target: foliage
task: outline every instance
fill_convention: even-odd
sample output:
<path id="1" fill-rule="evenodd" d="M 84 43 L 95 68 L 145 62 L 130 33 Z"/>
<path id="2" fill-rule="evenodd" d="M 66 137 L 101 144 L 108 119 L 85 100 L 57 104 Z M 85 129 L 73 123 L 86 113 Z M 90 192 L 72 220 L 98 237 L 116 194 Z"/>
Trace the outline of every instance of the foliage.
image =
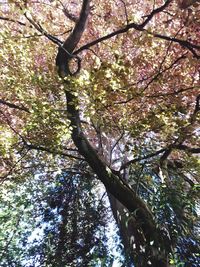
<path id="1" fill-rule="evenodd" d="M 79 258 L 83 265 L 92 264 L 92 257 L 100 253 L 111 262 L 108 250 L 103 246 L 106 242 L 101 226 L 106 222 L 103 220 L 104 208 L 98 201 L 93 192 L 94 185 L 92 177 L 97 177 L 111 194 L 125 206 L 119 213 L 119 207 L 111 207 L 123 235 L 125 231 L 119 218 L 127 215 L 134 224 L 125 223 L 129 249 L 133 250 L 135 244 L 129 242 L 138 229 L 143 232 L 143 241 L 136 238 L 136 249 L 133 253 L 136 258 L 140 258 L 140 241 L 145 248 L 151 246 L 151 238 L 162 240 L 148 251 L 154 256 L 153 250 L 163 246 L 163 257 L 172 265 L 184 262 L 185 266 L 195 266 L 199 256 L 197 251 L 193 252 L 193 245 L 198 243 L 197 233 L 198 223 L 197 216 L 199 199 L 198 195 L 200 167 L 199 161 L 200 145 L 199 133 L 200 109 L 199 80 L 200 38 L 199 27 L 200 23 L 199 2 L 194 0 L 158 0 L 154 1 L 116 0 L 105 0 L 91 1 L 87 24 L 79 32 L 80 41 L 73 35 L 84 12 L 79 16 L 82 1 L 49 0 L 35 1 L 0 1 L 0 60 L 1 64 L 0 81 L 0 164 L 2 189 L 1 194 L 1 247 L 5 249 L 1 255 L 9 266 L 11 258 L 15 267 L 21 265 L 26 255 L 40 254 L 46 264 L 56 264 L 49 255 L 60 260 L 56 250 L 59 246 L 65 260 L 72 263 Z M 82 181 L 77 170 L 72 179 L 62 180 L 77 161 L 85 160 L 91 167 L 93 174 Z M 53 222 L 54 229 L 47 228 L 39 243 L 23 253 L 21 249 L 38 225 L 49 225 Z M 70 75 L 63 78 L 58 76 L 60 65 L 54 66 L 58 48 L 66 55 L 63 51 L 68 51 L 65 67 Z M 77 242 L 68 242 L 66 235 L 74 234 Z M 78 233 L 76 228 L 78 217 L 84 226 Z M 73 209 L 64 202 L 65 198 L 79 208 Z M 146 224 L 152 226 L 151 237 L 145 231 Z M 98 237 L 101 242 L 98 248 L 95 242 L 97 232 L 103 234 Z M 46 183 L 36 182 L 41 175 Z M 85 239 L 78 243 L 79 235 L 83 235 Z M 80 257 L 84 251 L 88 253 L 88 257 Z M 78 70 L 76 75 L 72 75 L 71 70 Z M 33 220 L 36 213 L 40 222 Z M 65 222 L 61 227 L 60 223 L 61 217 Z M 132 201 L 126 202 L 127 197 L 131 197 Z M 57 177 L 52 184 L 51 177 Z M 12 243 L 12 249 L 5 253 Z M 59 235 L 63 230 L 62 241 Z M 91 256 L 91 247 L 95 247 Z M 84 249 L 79 248 L 84 242 Z M 64 254 L 69 250 L 69 255 Z M 77 61 L 80 65 L 77 69 Z"/>
<path id="2" fill-rule="evenodd" d="M 199 228 L 198 208 L 196 205 L 196 199 L 198 199 L 199 191 L 199 187 L 194 185 L 192 188 L 186 186 L 184 181 L 185 177 L 178 169 L 173 170 L 171 180 L 171 186 L 162 183 L 156 171 L 152 172 L 152 169 L 147 164 L 143 164 L 143 166 L 137 165 L 131 168 L 130 182 L 141 197 L 147 201 L 155 215 L 157 223 L 160 228 L 164 229 L 166 236 L 170 241 L 167 245 L 176 247 L 175 252 L 171 257 L 170 263 L 176 266 L 198 266 L 199 258 L 200 242 L 198 234 Z"/>
<path id="3" fill-rule="evenodd" d="M 46 180 L 45 176 L 40 175 L 22 184 L 14 185 L 8 184 L 1 194 L 1 237 L 0 250 L 1 266 L 89 266 L 96 266 L 101 263 L 105 266 L 110 266 L 113 256 L 108 250 L 107 243 L 106 229 L 109 219 L 108 215 L 109 212 L 105 205 L 104 197 L 98 193 L 98 185 L 94 179 L 91 179 L 90 174 L 86 170 L 81 173 L 81 169 L 85 168 L 79 164 L 79 172 L 74 167 L 74 171 L 70 170 L 58 175 L 50 181 Z"/>

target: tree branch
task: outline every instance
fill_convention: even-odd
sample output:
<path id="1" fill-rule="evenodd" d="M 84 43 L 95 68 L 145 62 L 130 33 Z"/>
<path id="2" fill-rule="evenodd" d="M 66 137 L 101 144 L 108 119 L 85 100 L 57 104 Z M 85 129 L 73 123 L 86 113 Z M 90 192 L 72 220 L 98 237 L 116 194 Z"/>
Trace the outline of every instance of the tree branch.
<path id="1" fill-rule="evenodd" d="M 29 152 L 25 152 L 14 164 L 15 165 L 11 166 L 10 170 L 5 174 L 2 176 L 0 176 L 0 184 L 4 184 L 3 183 L 9 175 L 11 175 L 16 168 L 17 166 L 23 159 L 27 154 Z"/>
<path id="2" fill-rule="evenodd" d="M 109 165 L 111 165 L 112 161 L 112 154 L 115 148 L 119 143 L 122 138 L 124 137 L 125 133 L 123 130 L 122 132 L 118 138 L 113 145 L 110 152 L 110 160 Z"/>
<path id="3" fill-rule="evenodd" d="M 42 26 L 38 23 L 37 23 L 29 17 L 28 16 L 25 11 L 24 15 L 28 21 L 29 21 L 31 25 L 33 25 L 36 30 L 46 37 L 51 41 L 57 45 L 60 46 L 62 45 L 62 41 L 61 41 L 56 37 L 46 32 L 46 30 L 44 30 Z"/>
<path id="4" fill-rule="evenodd" d="M 9 22 L 13 22 L 23 26 L 26 26 L 26 24 L 22 22 L 8 17 L 4 17 L 0 16 L 0 20 L 4 20 Z"/>
<path id="5" fill-rule="evenodd" d="M 79 160 L 83 160 L 85 159 L 71 154 L 69 154 L 58 150 L 52 149 L 50 149 L 45 147 L 32 144 L 28 144 L 27 142 L 24 142 L 24 144 L 27 148 L 29 150 L 35 150 L 49 153 L 55 155 L 59 155 L 61 156 L 70 158 Z"/>
<path id="6" fill-rule="evenodd" d="M 196 88 L 198 88 L 194 86 L 190 86 L 192 87 L 182 88 L 178 90 L 174 90 L 174 92 L 164 93 L 157 94 L 147 95 L 144 97 L 149 98 L 154 98 L 163 97 L 177 95 L 184 92 L 195 89 Z"/>
<path id="7" fill-rule="evenodd" d="M 173 148 L 180 150 L 181 150 L 195 154 L 196 152 L 197 154 L 200 153 L 200 148 L 196 148 L 187 146 L 187 145 L 180 144 L 178 145 L 174 145 Z"/>
<path id="8" fill-rule="evenodd" d="M 192 124 L 195 122 L 196 117 L 200 110 L 200 93 L 196 98 L 196 102 L 194 111 L 192 115 L 191 114 L 191 119 L 190 120 Z"/>
<path id="9" fill-rule="evenodd" d="M 7 106 L 11 108 L 20 110 L 30 113 L 29 109 L 25 107 L 19 106 L 15 104 L 8 102 L 2 99 L 0 99 L 0 104 L 6 105 Z"/>
<path id="10" fill-rule="evenodd" d="M 76 17 L 70 13 L 62 2 L 63 1 L 59 1 L 59 2 L 62 6 L 63 8 L 63 12 L 66 17 L 72 21 L 76 23 L 78 21 L 77 17 Z"/>
<path id="11" fill-rule="evenodd" d="M 198 60 L 200 57 L 200 55 L 197 54 L 195 50 L 196 48 L 196 50 L 200 50 L 200 46 L 195 44 L 193 44 L 185 40 L 183 40 L 173 37 L 163 35 L 159 34 L 156 34 L 149 32 L 148 33 L 157 38 L 158 38 L 169 41 L 176 43 L 192 52 L 193 56 L 197 58 Z"/>
<path id="12" fill-rule="evenodd" d="M 195 50 L 200 50 L 200 46 L 189 42 L 188 41 L 179 39 L 174 37 L 166 36 L 161 34 L 155 33 L 149 31 L 144 28 L 153 17 L 153 16 L 162 11 L 170 4 L 171 0 L 167 0 L 164 5 L 154 10 L 148 15 L 146 20 L 142 23 L 140 24 L 132 23 L 128 24 L 124 27 L 109 34 L 99 38 L 85 45 L 84 45 L 75 51 L 74 54 L 77 54 L 84 50 L 88 49 L 93 46 L 104 41 L 109 39 L 120 34 L 128 32 L 130 29 L 134 29 L 138 31 L 144 31 L 153 36 L 154 37 L 168 41 L 176 43 L 192 52 L 193 56 L 197 58 L 199 60 L 200 56 Z"/>
<path id="13" fill-rule="evenodd" d="M 172 1 L 173 0 L 167 0 L 163 5 L 153 10 L 150 14 L 145 17 L 147 17 L 145 21 L 141 24 L 141 27 L 144 28 L 149 22 L 153 17 L 154 16 L 158 13 L 159 13 L 165 9 Z"/>
<path id="14" fill-rule="evenodd" d="M 72 53 L 75 48 L 80 40 L 85 28 L 88 16 L 90 9 L 90 0 L 84 0 L 83 2 L 81 11 L 79 19 L 76 24 L 73 31 L 65 41 L 62 46 L 59 47 L 58 52 L 56 59 L 56 64 L 58 68 L 58 72 L 61 77 L 63 78 L 67 76 L 68 75 L 74 75 L 80 71 L 80 58 L 74 55 L 72 55 Z M 69 66 L 69 62 L 72 58 L 76 58 L 77 60 L 77 71 L 74 73 L 71 72 Z"/>
<path id="15" fill-rule="evenodd" d="M 153 153 L 148 154 L 142 157 L 139 157 L 131 160 L 125 163 L 120 167 L 120 171 L 126 168 L 131 165 L 131 164 L 136 163 L 140 161 L 148 159 L 156 156 L 166 151 L 167 148 L 163 148 Z"/>
<path id="16" fill-rule="evenodd" d="M 146 32 L 154 37 L 172 42 L 177 43 L 181 46 L 191 51 L 195 58 L 196 57 L 198 60 L 200 57 L 200 55 L 197 54 L 195 50 L 195 49 L 200 50 L 200 46 L 189 42 L 187 41 L 172 37 L 154 33 L 151 32 L 146 30 L 140 26 L 143 24 L 130 23 L 132 24 L 129 24 L 125 27 L 95 40 L 85 45 L 84 45 L 75 51 L 74 54 L 77 54 L 84 50 L 88 49 L 93 46 L 104 41 L 109 39 L 120 34 L 128 32 L 130 29 L 134 29 L 140 31 L 146 31 Z"/>

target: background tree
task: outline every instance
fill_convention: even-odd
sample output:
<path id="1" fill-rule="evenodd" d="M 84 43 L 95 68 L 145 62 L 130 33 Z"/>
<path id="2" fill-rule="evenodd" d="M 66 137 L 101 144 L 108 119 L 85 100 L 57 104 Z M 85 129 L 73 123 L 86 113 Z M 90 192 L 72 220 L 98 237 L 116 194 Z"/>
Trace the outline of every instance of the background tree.
<path id="1" fill-rule="evenodd" d="M 82 162 L 51 179 L 46 179 L 46 175 L 40 175 L 22 184 L 14 185 L 7 182 L 7 186 L 1 194 L 1 235 L 0 250 L 1 266 L 96 266 L 100 263 L 106 266 L 111 266 L 114 258 L 111 251 L 108 248 L 106 230 L 107 224 L 110 220 L 110 213 L 106 204 L 105 194 L 102 195 L 98 193 L 98 185 L 96 180 L 92 180 L 91 174 L 86 168 Z"/>
<path id="2" fill-rule="evenodd" d="M 191 240 L 190 236 L 196 231 L 195 210 L 197 197 L 199 166 L 199 112 L 200 108 L 199 83 L 199 6 L 197 2 L 187 4 L 169 0 L 152 2 L 128 1 L 101 1 L 93 3 L 85 0 L 81 4 L 68 1 L 20 2 L 10 1 L 2 3 L 1 30 L 2 41 L 1 60 L 2 64 L 1 83 L 1 122 L 2 182 L 15 177 L 22 179 L 29 176 L 44 173 L 48 176 L 51 172 L 67 168 L 70 161 L 85 160 L 99 180 L 103 183 L 108 194 L 112 210 L 119 227 L 126 252 L 136 266 L 168 266 L 174 263 L 173 255 L 184 239 Z M 59 78 L 55 71 L 55 56 Z M 59 48 L 56 55 L 55 44 Z M 179 230 L 174 226 L 179 223 Z"/>

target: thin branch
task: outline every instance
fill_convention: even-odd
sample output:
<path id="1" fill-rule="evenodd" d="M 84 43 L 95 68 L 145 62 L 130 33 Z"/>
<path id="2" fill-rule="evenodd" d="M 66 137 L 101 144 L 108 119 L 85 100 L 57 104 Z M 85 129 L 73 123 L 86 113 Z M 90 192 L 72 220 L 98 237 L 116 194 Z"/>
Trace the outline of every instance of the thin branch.
<path id="1" fill-rule="evenodd" d="M 197 154 L 200 153 L 200 148 L 196 148 L 187 146 L 187 145 L 180 144 L 178 145 L 174 145 L 173 148 L 176 149 L 185 151 L 193 154 Z"/>
<path id="2" fill-rule="evenodd" d="M 0 16 L 0 20 L 4 20 L 10 22 L 18 23 L 19 25 L 26 26 L 26 24 L 22 22 L 8 17 L 4 17 Z"/>
<path id="3" fill-rule="evenodd" d="M 0 184 L 2 184 L 6 179 L 9 175 L 11 175 L 17 166 L 23 159 L 26 155 L 27 155 L 28 151 L 24 153 L 14 164 L 7 173 L 2 176 L 0 176 Z"/>
<path id="4" fill-rule="evenodd" d="M 10 128 L 22 141 L 24 145 L 28 150 L 32 150 L 32 149 L 49 153 L 55 155 L 59 155 L 65 157 L 81 160 L 85 160 L 83 158 L 70 154 L 54 149 L 50 149 L 43 146 L 39 146 L 29 143 L 28 142 L 11 124 L 9 120 L 5 114 L 0 110 L 0 112 L 4 117 L 5 120 Z"/>
<path id="5" fill-rule="evenodd" d="M 150 21 L 154 16 L 164 10 L 172 1 L 173 0 L 167 0 L 163 5 L 155 9 L 153 9 L 153 10 L 150 14 L 145 17 L 147 17 L 145 21 L 141 24 L 141 27 L 144 28 Z"/>
<path id="6" fill-rule="evenodd" d="M 109 34 L 99 38 L 85 45 L 84 45 L 75 51 L 74 54 L 77 54 L 84 50 L 88 49 L 93 46 L 104 41 L 109 39 L 120 34 L 125 33 L 129 30 L 131 29 L 135 29 L 139 31 L 143 31 L 144 29 L 141 28 L 141 26 L 135 23 L 131 23 L 131 24 L 126 25 L 124 28 L 120 29 Z"/>
<path id="7" fill-rule="evenodd" d="M 200 46 L 189 42 L 187 41 L 172 37 L 159 34 L 153 33 L 142 28 L 141 25 L 134 23 L 130 23 L 132 24 L 129 24 L 125 27 L 102 37 L 91 42 L 85 45 L 84 45 L 75 51 L 74 54 L 77 54 L 84 50 L 88 49 L 93 46 L 104 41 L 109 39 L 120 34 L 128 32 L 130 29 L 134 29 L 140 31 L 144 31 L 153 36 L 154 37 L 172 42 L 177 43 L 181 46 L 191 51 L 195 58 L 196 57 L 198 60 L 200 57 L 200 55 L 197 54 L 195 50 L 195 49 L 200 50 Z"/>
<path id="8" fill-rule="evenodd" d="M 147 84 L 142 90 L 143 93 L 149 86 L 153 81 L 157 80 L 158 77 L 164 73 L 169 70 L 181 60 L 186 58 L 186 56 L 188 52 L 185 53 L 179 57 L 167 67 L 161 71 L 158 72 Z"/>
<path id="9" fill-rule="evenodd" d="M 160 73 L 163 65 L 166 59 L 170 49 L 172 45 L 172 42 L 170 42 L 168 46 L 164 57 L 160 65 L 158 73 Z M 182 27 L 175 33 L 174 37 L 176 37 L 182 29 L 184 27 Z M 185 53 L 185 57 L 187 54 L 188 53 Z"/>
<path id="10" fill-rule="evenodd" d="M 127 24 L 124 28 L 120 29 L 102 37 L 91 42 L 83 46 L 74 52 L 74 54 L 77 54 L 86 49 L 90 48 L 90 47 L 95 45 L 99 43 L 109 39 L 115 36 L 126 32 L 131 29 L 134 29 L 140 31 L 145 31 L 144 26 L 146 26 L 148 22 L 152 19 L 154 15 L 160 12 L 166 8 L 172 0 L 167 0 L 164 5 L 154 10 L 148 15 L 146 20 L 141 24 L 137 24 L 133 22 L 134 23 Z"/>
<path id="11" fill-rule="evenodd" d="M 200 111 L 200 94 L 199 94 L 196 99 L 196 104 L 194 112 L 195 114 Z"/>
<path id="12" fill-rule="evenodd" d="M 44 28 L 38 23 L 37 23 L 29 17 L 28 16 L 26 12 L 25 11 L 24 15 L 29 22 L 33 25 L 36 30 L 40 32 L 40 33 L 46 37 L 51 41 L 57 45 L 60 46 L 62 45 L 62 41 L 58 39 L 58 38 L 46 32 L 46 30 L 44 30 Z"/>
<path id="13" fill-rule="evenodd" d="M 2 252 L 0 256 L 0 261 L 2 261 L 4 257 L 8 251 L 7 251 L 9 247 L 9 246 L 11 243 L 13 239 L 16 232 L 20 229 L 19 226 L 21 218 L 21 217 L 19 214 L 13 231 L 12 232 L 10 239 L 8 240 L 3 249 L 1 247 L 2 251 Z M 12 219 L 13 221 L 13 218 Z"/>
<path id="14" fill-rule="evenodd" d="M 128 17 L 128 14 L 126 4 L 124 0 L 120 0 L 122 3 L 124 7 L 124 9 L 127 25 L 129 21 Z"/>
<path id="15" fill-rule="evenodd" d="M 123 132 L 125 131 L 123 131 L 114 144 L 111 149 L 110 154 L 110 164 L 111 166 L 112 159 L 112 155 L 113 151 L 117 145 L 123 137 L 125 133 Z"/>
<path id="16" fill-rule="evenodd" d="M 194 111 L 192 115 L 191 114 L 191 119 L 190 120 L 192 124 L 195 120 L 196 118 L 196 117 L 200 110 L 200 93 L 196 98 L 196 102 Z"/>
<path id="17" fill-rule="evenodd" d="M 6 105 L 7 106 L 11 108 L 20 110 L 30 113 L 29 109 L 25 107 L 16 105 L 16 104 L 11 103 L 6 101 L 2 99 L 0 99 L 0 104 Z"/>
<path id="18" fill-rule="evenodd" d="M 163 97 L 168 96 L 179 95 L 177 94 L 182 93 L 186 91 L 192 90 L 198 87 L 193 86 L 191 87 L 183 88 L 176 91 L 167 93 L 163 93 L 152 95 L 147 95 L 144 97 L 148 98 L 152 98 Z"/>
<path id="19" fill-rule="evenodd" d="M 175 43 L 177 43 L 181 46 L 185 48 L 186 48 L 192 52 L 193 56 L 197 58 L 198 60 L 200 57 L 200 55 L 197 54 L 195 50 L 196 48 L 196 50 L 200 50 L 200 46 L 189 42 L 185 40 L 183 40 L 176 38 L 172 37 L 159 34 L 155 34 L 147 31 L 148 33 L 157 38 L 163 39 L 164 40 L 171 41 Z"/>
<path id="20" fill-rule="evenodd" d="M 44 36 L 48 38 L 51 41 L 57 45 L 60 46 L 62 45 L 62 41 L 61 41 L 56 37 L 46 32 L 41 26 L 42 25 L 40 25 L 35 22 L 30 18 L 28 17 L 26 13 L 24 13 L 24 15 L 28 21 L 29 21 L 32 26 L 29 27 L 35 26 L 33 27 L 42 34 L 39 36 Z M 3 17 L 0 16 L 1 21 L 2 20 L 5 20 L 11 22 L 17 23 L 21 25 L 22 26 L 27 26 L 27 24 L 20 21 L 9 18 Z M 32 35 L 34 36 L 29 36 L 31 39 L 31 37 L 35 37 L 37 35 Z M 24 38 L 28 38 L 27 36 Z M 20 8 L 21 10 L 21 7 Z"/>
<path id="21" fill-rule="evenodd" d="M 163 164 L 170 155 L 172 152 L 172 148 L 170 147 L 169 149 L 168 147 L 160 158 L 160 165 L 163 166 Z"/>
<path id="22" fill-rule="evenodd" d="M 1 109 L 0 112 L 3 116 L 4 120 L 12 131 L 18 136 L 19 136 L 22 141 L 25 142 L 25 140 L 23 136 L 18 132 L 17 132 L 13 126 L 12 125 L 9 119 L 6 115 Z"/>
<path id="23" fill-rule="evenodd" d="M 24 144 L 27 148 L 29 150 L 35 150 L 49 153 L 55 155 L 59 155 L 61 156 L 70 158 L 80 160 L 84 160 L 84 158 L 80 157 L 70 154 L 54 149 L 50 149 L 43 146 L 33 145 L 35 144 L 28 144 L 26 141 Z"/>
<path id="24" fill-rule="evenodd" d="M 71 29 L 64 32 L 60 34 L 54 35 L 54 36 L 46 32 L 38 22 L 38 24 L 30 18 L 28 17 L 26 13 L 24 13 L 24 15 L 31 25 L 29 26 L 31 29 L 33 25 L 35 29 L 41 33 L 41 35 L 35 35 L 29 37 L 32 37 L 39 36 L 37 37 L 44 36 L 48 38 L 48 39 L 58 45 L 61 45 L 62 43 L 63 42 L 56 37 L 56 36 L 60 36 L 68 33 L 71 32 Z M 17 20 L 11 19 L 13 18 L 4 17 L 0 16 L 0 20 L 3 20 L 20 24 L 22 26 L 27 26 L 27 24 L 23 22 Z M 27 36 L 24 38 L 28 38 L 29 36 Z"/>
<path id="25" fill-rule="evenodd" d="M 156 74 L 156 75 L 152 77 L 150 81 L 142 88 L 140 94 L 139 92 L 139 96 L 155 81 L 159 78 L 158 77 L 164 73 L 169 70 L 181 60 L 186 58 L 187 52 L 185 53 L 179 57 L 173 62 L 171 63 L 169 67 L 167 67 L 161 71 Z M 135 97 L 135 96 L 128 99 L 121 101 L 116 102 L 113 104 L 126 104 L 131 101 L 135 99 Z"/>
<path id="26" fill-rule="evenodd" d="M 139 185 L 140 187 L 141 181 L 142 176 L 143 178 L 142 174 L 144 169 L 144 165 L 143 164 L 140 171 L 138 175 L 137 173 L 137 179 L 135 188 L 137 188 L 135 190 L 137 195 L 138 195 Z M 146 190 L 146 187 L 145 188 Z"/>
<path id="27" fill-rule="evenodd" d="M 136 163 L 140 161 L 148 159 L 156 156 L 166 151 L 167 148 L 163 148 L 157 151 L 146 155 L 141 157 L 135 158 L 121 165 L 120 170 L 120 171 L 124 169 L 134 163 Z"/>
<path id="28" fill-rule="evenodd" d="M 73 15 L 69 12 L 65 6 L 62 1 L 60 1 L 58 2 L 62 5 L 63 9 L 62 9 L 65 16 L 72 21 L 76 23 L 78 20 L 78 18 Z"/>
<path id="29" fill-rule="evenodd" d="M 194 187 L 195 183 L 185 175 L 183 173 L 182 175 L 183 179 L 192 187 Z"/>
<path id="30" fill-rule="evenodd" d="M 96 126 L 94 122 L 92 120 L 92 126 L 94 129 L 96 133 L 98 141 L 98 146 L 97 150 L 98 148 L 98 153 L 101 155 L 103 155 L 103 144 L 101 130 L 101 126 L 96 125 L 98 126 Z"/>
<path id="31" fill-rule="evenodd" d="M 24 12 L 23 8 L 21 7 L 20 3 L 15 2 L 17 3 L 15 3 L 19 9 L 23 12 L 23 14 L 28 21 L 29 21 L 31 25 L 33 25 L 35 29 L 41 33 L 50 40 L 54 43 L 58 45 L 59 46 L 63 45 L 62 44 L 62 40 L 61 42 L 59 39 L 52 35 L 46 32 L 39 23 L 37 23 L 29 17 L 27 16 L 27 12 Z M 27 24 L 20 24 L 24 26 Z M 25 1 L 25 7 L 27 3 Z M 15 21 L 11 20 L 14 22 L 18 22 L 14 20 Z"/>

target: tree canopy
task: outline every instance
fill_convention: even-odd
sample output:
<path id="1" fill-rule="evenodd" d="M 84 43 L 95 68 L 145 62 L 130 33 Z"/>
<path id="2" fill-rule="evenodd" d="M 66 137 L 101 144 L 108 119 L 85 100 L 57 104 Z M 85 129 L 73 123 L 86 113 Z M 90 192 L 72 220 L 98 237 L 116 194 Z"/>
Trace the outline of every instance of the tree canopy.
<path id="1" fill-rule="evenodd" d="M 199 130 L 200 112 L 200 1 L 190 0 L 159 0 L 153 1 L 117 0 L 79 1 L 51 0 L 0 0 L 0 7 L 0 153 L 1 169 L 0 180 L 2 189 L 1 194 L 0 216 L 2 223 L 0 238 L 0 258 L 5 266 L 73 266 L 98 266 L 99 260 L 103 266 L 111 266 L 115 256 L 111 255 L 105 231 L 108 227 L 107 205 L 108 201 L 117 225 L 123 246 L 125 266 L 147 267 L 198 266 L 199 257 L 198 220 L 200 162 L 199 158 L 200 148 Z M 30 244 L 32 232 L 39 227 L 43 233 L 40 241 Z M 102 189 L 107 193 L 107 201 L 102 194 Z M 23 254 L 23 245 L 27 250 Z"/>

